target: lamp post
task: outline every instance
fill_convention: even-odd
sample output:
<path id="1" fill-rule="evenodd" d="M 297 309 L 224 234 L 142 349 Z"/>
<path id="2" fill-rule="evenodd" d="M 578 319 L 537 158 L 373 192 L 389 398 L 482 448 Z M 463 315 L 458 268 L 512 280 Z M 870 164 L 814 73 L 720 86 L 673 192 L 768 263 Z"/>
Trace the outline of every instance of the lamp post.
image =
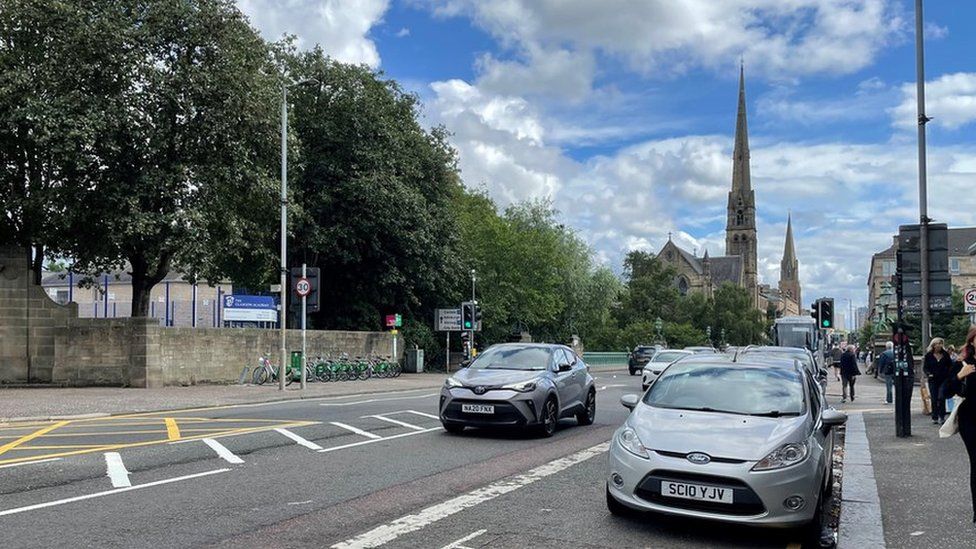
<path id="1" fill-rule="evenodd" d="M 292 87 L 311 84 L 320 84 L 317 79 L 308 79 L 295 83 L 282 85 L 281 110 L 281 178 L 280 201 L 280 353 L 280 360 L 278 376 L 279 390 L 283 391 L 285 387 L 286 363 L 287 359 L 286 338 L 287 294 L 287 166 L 287 126 L 288 122 L 287 99 L 288 89 Z"/>

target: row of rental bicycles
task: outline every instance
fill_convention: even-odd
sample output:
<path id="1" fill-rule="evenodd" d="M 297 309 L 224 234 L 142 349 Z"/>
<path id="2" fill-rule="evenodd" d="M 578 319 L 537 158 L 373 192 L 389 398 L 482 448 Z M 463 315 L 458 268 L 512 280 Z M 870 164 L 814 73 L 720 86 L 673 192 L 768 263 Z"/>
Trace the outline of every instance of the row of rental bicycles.
<path id="1" fill-rule="evenodd" d="M 401 366 L 389 357 L 360 357 L 350 358 L 345 353 L 332 357 L 316 357 L 308 359 L 305 365 L 306 381 L 317 382 L 329 382 L 363 380 L 374 378 L 388 378 L 399 377 L 402 372 Z M 259 357 L 259 363 L 250 376 L 252 383 L 258 385 L 277 382 L 279 369 L 277 364 L 272 362 L 270 353 Z M 301 369 L 288 364 L 285 375 L 286 386 L 301 380 Z"/>

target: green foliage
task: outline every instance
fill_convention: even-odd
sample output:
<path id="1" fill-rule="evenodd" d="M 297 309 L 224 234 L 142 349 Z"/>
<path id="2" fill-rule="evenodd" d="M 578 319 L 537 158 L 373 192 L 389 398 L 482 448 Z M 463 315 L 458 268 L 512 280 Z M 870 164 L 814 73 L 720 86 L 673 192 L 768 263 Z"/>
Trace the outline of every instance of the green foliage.
<path id="1" fill-rule="evenodd" d="M 951 299 L 952 303 L 952 313 L 932 312 L 931 317 L 931 329 L 932 337 L 942 337 L 947 345 L 953 345 L 958 348 L 964 344 L 966 335 L 970 325 L 969 316 L 965 311 L 965 306 L 963 293 L 959 288 L 953 287 Z M 926 349 L 929 342 L 921 342 L 921 320 L 919 315 L 908 315 L 905 319 L 910 328 L 909 333 L 913 349 L 922 350 Z"/>
<path id="2" fill-rule="evenodd" d="M 664 334 L 669 347 L 674 348 L 680 348 L 690 346 L 710 345 L 711 344 L 707 339 L 705 331 L 687 322 L 681 323 L 667 322 L 664 326 Z"/>

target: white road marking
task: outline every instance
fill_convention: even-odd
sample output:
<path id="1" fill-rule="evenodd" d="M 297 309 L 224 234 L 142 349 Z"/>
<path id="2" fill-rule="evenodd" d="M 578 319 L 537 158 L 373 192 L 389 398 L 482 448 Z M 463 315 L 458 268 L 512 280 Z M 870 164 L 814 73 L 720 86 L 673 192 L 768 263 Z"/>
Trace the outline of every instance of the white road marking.
<path id="1" fill-rule="evenodd" d="M 61 505 L 120 493 L 161 485 L 202 477 L 229 471 L 232 469 L 223 468 L 220 469 L 173 478 L 161 480 L 139 485 L 126 487 L 53 501 L 44 503 L 0 511 L 0 516 L 12 515 L 23 512 Z"/>
<path id="2" fill-rule="evenodd" d="M 353 549 L 378 547 L 394 540 L 401 536 L 424 528 L 429 525 L 462 511 L 516 490 L 601 454 L 609 448 L 609 441 L 600 444 L 535 468 L 523 474 L 505 479 L 424 509 L 417 514 L 405 516 L 355 537 L 333 545 L 332 549 Z"/>
<path id="3" fill-rule="evenodd" d="M 323 448 L 317 444 L 306 439 L 292 432 L 282 428 L 276 428 L 275 431 L 291 439 L 300 445 L 310 449 L 318 451 Z"/>
<path id="4" fill-rule="evenodd" d="M 48 459 L 43 459 L 32 461 L 2 465 L 0 465 L 0 469 L 5 468 L 41 463 L 55 461 L 63 459 L 61 458 L 46 458 Z"/>
<path id="5" fill-rule="evenodd" d="M 210 438 L 205 438 L 201 440 L 214 451 L 219 457 L 232 464 L 243 464 L 244 460 L 239 457 L 217 441 Z"/>
<path id="6" fill-rule="evenodd" d="M 109 477 L 114 488 L 130 487 L 131 483 L 129 477 L 129 473 L 126 469 L 119 453 L 115 452 L 108 452 L 104 454 L 107 467 L 107 476 Z"/>
<path id="7" fill-rule="evenodd" d="M 331 424 L 349 431 L 362 436 L 373 439 L 379 439 L 384 438 L 379 435 L 362 430 L 353 426 L 348 425 L 344 423 L 336 422 L 330 422 Z"/>
<path id="8" fill-rule="evenodd" d="M 423 412 L 412 410 L 405 410 L 405 412 L 410 413 L 417 415 L 434 419 L 440 419 L 439 416 Z"/>
<path id="9" fill-rule="evenodd" d="M 443 547 L 442 549 L 471 549 L 461 544 L 465 542 L 469 541 L 483 534 L 488 530 L 482 529 L 460 539 L 448 545 Z"/>
<path id="10" fill-rule="evenodd" d="M 442 431 L 441 426 L 420 431 L 413 431 L 396 435 L 374 439 L 333 447 L 323 449 L 318 451 L 324 453 L 370 444 L 387 440 L 395 439 L 437 431 Z"/>
<path id="11" fill-rule="evenodd" d="M 390 423 L 418 431 L 422 431 L 426 429 L 425 428 L 405 422 L 380 415 L 370 415 L 366 416 L 362 416 L 362 418 L 373 418 Z"/>
<path id="12" fill-rule="evenodd" d="M 311 503 L 315 500 L 304 500 L 306 501 L 288 502 L 287 505 L 302 505 Z"/>
<path id="13" fill-rule="evenodd" d="M 352 402 L 328 403 L 319 403 L 320 406 L 350 406 L 378 402 L 383 402 L 397 400 L 417 399 L 433 397 L 438 395 L 440 393 L 431 393 L 422 395 L 387 398 L 376 398 Z"/>

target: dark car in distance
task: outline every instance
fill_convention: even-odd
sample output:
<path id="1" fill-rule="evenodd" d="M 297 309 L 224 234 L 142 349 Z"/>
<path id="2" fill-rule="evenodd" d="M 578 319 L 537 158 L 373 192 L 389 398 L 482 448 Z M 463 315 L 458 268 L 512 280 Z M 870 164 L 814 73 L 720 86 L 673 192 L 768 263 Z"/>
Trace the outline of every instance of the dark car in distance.
<path id="1" fill-rule="evenodd" d="M 635 375 L 640 372 L 644 367 L 657 352 L 664 348 L 660 345 L 638 345 L 629 353 L 628 362 L 629 375 Z"/>

